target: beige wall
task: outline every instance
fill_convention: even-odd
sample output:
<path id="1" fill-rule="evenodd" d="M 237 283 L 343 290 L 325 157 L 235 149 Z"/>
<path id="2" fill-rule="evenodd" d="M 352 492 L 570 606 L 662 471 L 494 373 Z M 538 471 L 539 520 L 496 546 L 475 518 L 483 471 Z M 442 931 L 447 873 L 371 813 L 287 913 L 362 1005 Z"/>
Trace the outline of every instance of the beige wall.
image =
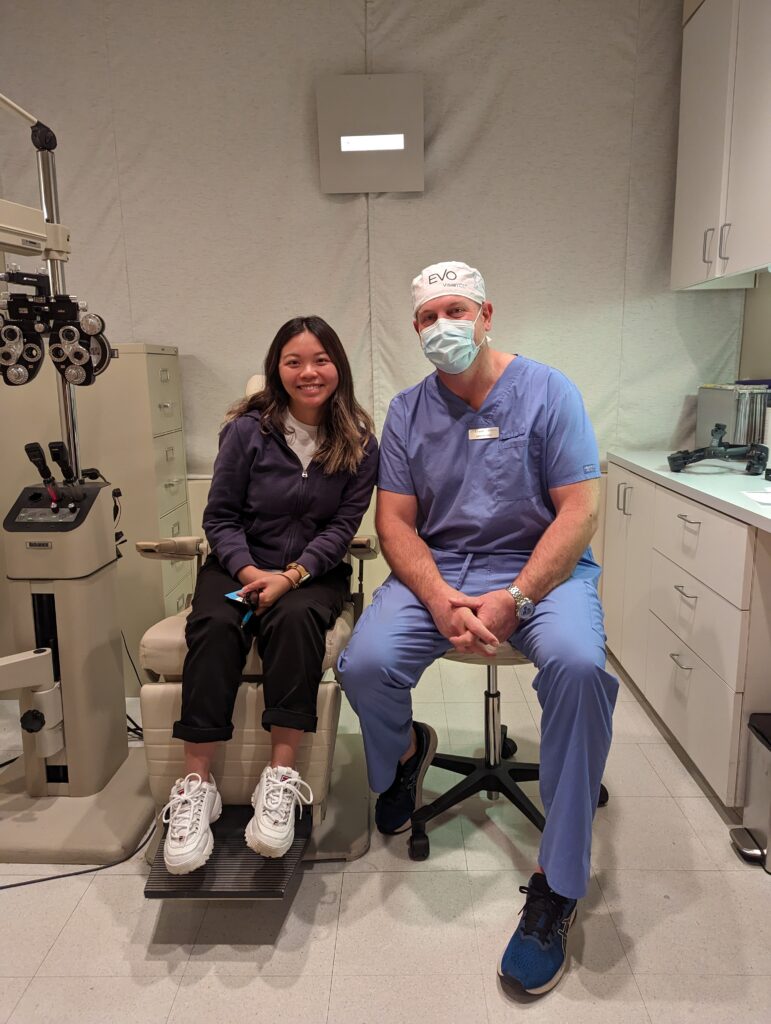
<path id="1" fill-rule="evenodd" d="M 759 273 L 757 288 L 747 291 L 745 309 L 739 373 L 741 378 L 771 378 L 771 273 Z"/>
<path id="2" fill-rule="evenodd" d="M 700 7 L 704 0 L 684 0 L 683 7 L 683 24 L 685 24 L 695 11 Z"/>

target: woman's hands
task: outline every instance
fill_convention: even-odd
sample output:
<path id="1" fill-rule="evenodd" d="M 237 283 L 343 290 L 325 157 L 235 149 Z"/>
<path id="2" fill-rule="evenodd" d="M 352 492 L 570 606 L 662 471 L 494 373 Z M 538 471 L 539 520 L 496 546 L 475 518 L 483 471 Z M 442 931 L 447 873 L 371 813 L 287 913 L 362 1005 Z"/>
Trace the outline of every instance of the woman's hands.
<path id="1" fill-rule="evenodd" d="M 238 596 L 246 598 L 252 605 L 256 617 L 273 605 L 292 588 L 290 580 L 280 573 L 269 572 L 250 565 L 238 572 L 238 580 L 243 584 Z"/>

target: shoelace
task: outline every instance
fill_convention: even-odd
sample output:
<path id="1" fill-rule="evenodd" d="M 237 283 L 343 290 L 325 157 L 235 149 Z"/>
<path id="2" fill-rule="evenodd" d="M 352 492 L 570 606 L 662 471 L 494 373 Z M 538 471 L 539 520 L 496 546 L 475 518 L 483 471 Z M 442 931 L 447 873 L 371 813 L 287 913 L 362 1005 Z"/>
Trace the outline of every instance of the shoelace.
<path id="1" fill-rule="evenodd" d="M 522 918 L 522 930 L 524 935 L 534 935 L 541 944 L 546 944 L 561 924 L 566 900 L 555 893 L 545 892 L 530 885 L 519 887 L 519 891 L 526 895 L 527 899 L 519 914 Z"/>
<path id="2" fill-rule="evenodd" d="M 313 795 L 310 786 L 296 774 L 284 778 L 285 769 L 268 769 L 264 798 L 264 812 L 274 825 L 285 825 L 294 811 L 295 805 L 300 805 L 302 817 L 303 805 L 310 805 L 313 801 Z"/>
<path id="3" fill-rule="evenodd" d="M 183 780 L 176 780 L 172 797 L 164 808 L 162 814 L 162 821 L 169 824 L 169 834 L 172 841 L 184 841 L 192 831 L 196 831 L 200 825 L 206 794 L 203 781 L 200 775 L 196 773 L 192 773 Z"/>

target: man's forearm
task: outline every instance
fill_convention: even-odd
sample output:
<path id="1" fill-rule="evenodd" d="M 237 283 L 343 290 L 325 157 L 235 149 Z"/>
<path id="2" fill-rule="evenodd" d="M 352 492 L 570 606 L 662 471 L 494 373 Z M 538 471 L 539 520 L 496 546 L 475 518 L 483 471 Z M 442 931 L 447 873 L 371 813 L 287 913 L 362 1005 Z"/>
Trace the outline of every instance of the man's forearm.
<path id="1" fill-rule="evenodd" d="M 412 527 L 393 519 L 385 526 L 379 526 L 378 531 L 381 549 L 388 564 L 397 578 L 406 586 L 427 606 L 446 587 L 428 547 Z"/>
<path id="2" fill-rule="evenodd" d="M 558 515 L 542 536 L 516 580 L 516 584 L 523 593 L 536 603 L 557 586 L 570 577 L 580 557 L 590 542 L 596 528 L 596 518 L 585 511 L 566 510 Z"/>

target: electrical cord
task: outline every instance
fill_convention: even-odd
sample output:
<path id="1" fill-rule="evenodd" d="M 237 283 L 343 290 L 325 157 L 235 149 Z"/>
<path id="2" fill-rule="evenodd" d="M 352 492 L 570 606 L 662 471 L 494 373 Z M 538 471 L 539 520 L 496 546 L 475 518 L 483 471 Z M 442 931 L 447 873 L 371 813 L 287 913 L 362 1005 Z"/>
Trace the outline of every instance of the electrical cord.
<path id="1" fill-rule="evenodd" d="M 0 891 L 37 884 L 50 881 L 63 879 L 94 873 L 112 868 L 124 863 L 132 858 L 142 850 L 148 844 L 155 834 L 157 826 L 154 822 L 148 834 L 138 847 L 124 857 L 111 863 L 81 870 L 37 878 L 21 882 L 0 885 Z"/>
<path id="2" fill-rule="evenodd" d="M 4 762 L 0 763 L 0 770 L 12 764 L 17 761 L 20 755 L 16 755 L 16 756 Z"/>

